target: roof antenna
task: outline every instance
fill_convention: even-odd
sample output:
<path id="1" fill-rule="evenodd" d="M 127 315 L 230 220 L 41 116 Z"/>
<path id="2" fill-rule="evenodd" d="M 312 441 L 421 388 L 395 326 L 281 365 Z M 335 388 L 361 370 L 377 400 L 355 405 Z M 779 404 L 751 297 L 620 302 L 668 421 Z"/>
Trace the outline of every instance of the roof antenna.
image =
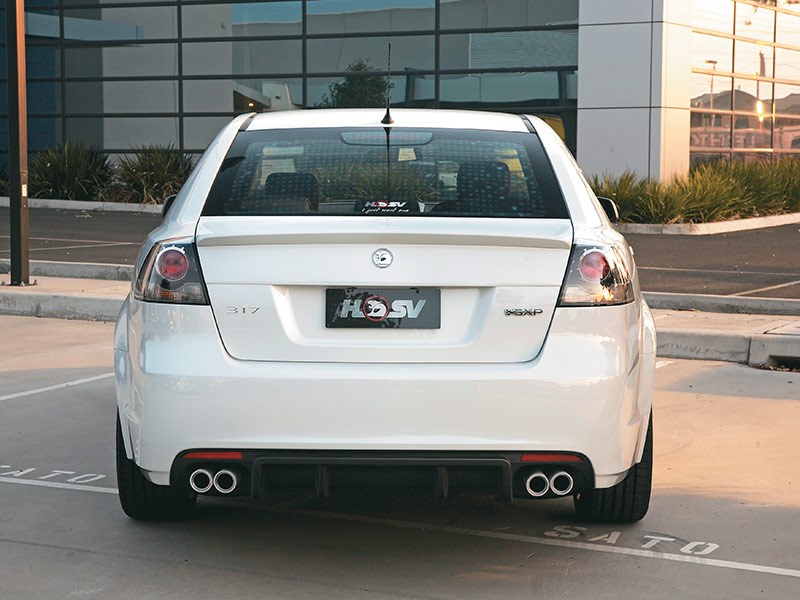
<path id="1" fill-rule="evenodd" d="M 390 76 L 391 66 L 391 40 L 388 43 L 387 74 L 386 83 L 386 112 L 381 122 L 383 125 L 390 125 L 394 123 L 390 113 L 390 96 L 391 80 Z"/>

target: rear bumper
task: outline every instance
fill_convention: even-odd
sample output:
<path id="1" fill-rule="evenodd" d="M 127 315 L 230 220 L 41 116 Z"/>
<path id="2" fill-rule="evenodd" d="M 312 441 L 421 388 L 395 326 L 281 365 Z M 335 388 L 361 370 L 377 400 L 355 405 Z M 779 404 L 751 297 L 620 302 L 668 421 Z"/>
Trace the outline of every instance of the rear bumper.
<path id="1" fill-rule="evenodd" d="M 127 446 L 136 462 L 155 483 L 168 484 L 174 460 L 188 449 L 205 448 L 268 452 L 408 452 L 434 455 L 452 452 L 482 453 L 571 452 L 587 457 L 597 488 L 613 485 L 637 461 L 650 410 L 655 344 L 643 332 L 640 305 L 556 310 L 547 342 L 537 358 L 525 363 L 465 365 L 415 364 L 353 364 L 265 363 L 233 360 L 219 342 L 209 306 L 174 306 L 131 302 L 124 307 L 115 352 L 117 395 Z"/>
<path id="2" fill-rule="evenodd" d="M 518 452 L 375 452 L 248 450 L 242 452 L 242 459 L 216 460 L 191 457 L 192 451 L 176 458 L 170 471 L 170 485 L 189 489 L 190 475 L 199 468 L 214 474 L 224 469 L 235 472 L 238 484 L 232 495 L 248 495 L 255 499 L 286 488 L 312 490 L 324 498 L 343 489 L 422 490 L 441 498 L 461 491 L 491 493 L 502 501 L 532 497 L 526 490 L 526 479 L 534 473 L 543 473 L 549 480 L 556 475 L 568 474 L 569 489 L 554 490 L 550 487 L 538 497 L 552 498 L 574 493 L 593 487 L 594 475 L 587 458 L 577 455 L 524 455 Z M 211 488 L 209 494 L 222 495 Z"/>

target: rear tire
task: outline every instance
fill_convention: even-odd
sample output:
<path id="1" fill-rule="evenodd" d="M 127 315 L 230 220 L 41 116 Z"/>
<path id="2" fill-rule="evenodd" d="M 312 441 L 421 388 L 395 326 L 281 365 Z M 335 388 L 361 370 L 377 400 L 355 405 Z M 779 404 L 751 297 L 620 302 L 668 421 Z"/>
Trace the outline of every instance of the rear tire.
<path id="1" fill-rule="evenodd" d="M 651 414 L 645 441 L 642 460 L 631 468 L 625 478 L 615 486 L 605 489 L 595 489 L 578 493 L 573 497 L 577 514 L 580 519 L 593 522 L 616 523 L 626 523 L 638 521 L 644 517 L 648 511 L 651 493 L 653 441 L 652 424 L 652 414 Z"/>
<path id="2" fill-rule="evenodd" d="M 123 441 L 119 416 L 117 416 L 116 429 L 116 459 L 118 491 L 121 505 L 124 512 L 130 517 L 137 520 L 177 520 L 186 518 L 191 514 L 196 502 L 196 495 L 170 486 L 162 486 L 154 484 L 145 478 L 133 460 L 127 458 Z"/>

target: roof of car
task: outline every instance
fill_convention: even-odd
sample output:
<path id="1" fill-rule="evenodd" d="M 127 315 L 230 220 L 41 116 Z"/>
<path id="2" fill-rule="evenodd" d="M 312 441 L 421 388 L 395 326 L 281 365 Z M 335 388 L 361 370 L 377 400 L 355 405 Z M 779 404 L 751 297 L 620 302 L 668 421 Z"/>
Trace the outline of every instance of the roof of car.
<path id="1" fill-rule="evenodd" d="M 393 127 L 471 129 L 517 132 L 529 131 L 520 115 L 493 112 L 429 109 L 392 109 Z M 245 129 L 249 131 L 276 129 L 323 128 L 330 127 L 385 127 L 381 122 L 385 114 L 385 109 L 306 109 L 274 112 L 257 114 Z"/>

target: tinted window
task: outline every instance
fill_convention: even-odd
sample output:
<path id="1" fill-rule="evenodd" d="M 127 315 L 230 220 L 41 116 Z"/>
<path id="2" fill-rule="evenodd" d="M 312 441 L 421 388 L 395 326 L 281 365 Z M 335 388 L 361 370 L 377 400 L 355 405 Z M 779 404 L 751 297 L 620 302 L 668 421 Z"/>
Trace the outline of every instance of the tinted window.
<path id="1" fill-rule="evenodd" d="M 256 131 L 240 133 L 224 161 L 215 181 L 203 212 L 205 216 L 266 215 L 320 215 L 501 217 L 566 218 L 567 214 L 561 194 L 538 137 L 533 134 L 440 129 L 430 130 L 395 129 L 387 136 L 383 129 L 326 129 Z"/>

